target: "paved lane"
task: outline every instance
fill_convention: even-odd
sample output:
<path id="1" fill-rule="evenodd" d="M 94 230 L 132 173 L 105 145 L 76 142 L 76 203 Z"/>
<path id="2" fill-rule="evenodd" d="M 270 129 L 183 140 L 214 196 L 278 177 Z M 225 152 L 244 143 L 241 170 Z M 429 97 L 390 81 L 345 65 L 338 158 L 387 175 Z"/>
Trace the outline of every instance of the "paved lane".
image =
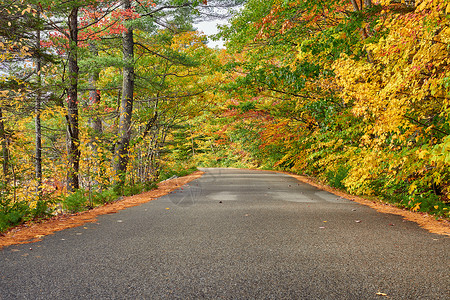
<path id="1" fill-rule="evenodd" d="M 206 175 L 176 192 L 154 201 L 113 214 L 99 217 L 98 222 L 56 233 L 37 243 L 7 247 L 0 251 L 0 299 L 259 299 L 450 299 L 450 239 L 426 232 L 413 223 L 404 221 L 400 217 L 378 213 L 372 209 L 349 201 L 299 182 L 290 176 L 270 172 L 227 169 L 206 169 Z M 390 298 L 376 294 L 383 293 Z"/>

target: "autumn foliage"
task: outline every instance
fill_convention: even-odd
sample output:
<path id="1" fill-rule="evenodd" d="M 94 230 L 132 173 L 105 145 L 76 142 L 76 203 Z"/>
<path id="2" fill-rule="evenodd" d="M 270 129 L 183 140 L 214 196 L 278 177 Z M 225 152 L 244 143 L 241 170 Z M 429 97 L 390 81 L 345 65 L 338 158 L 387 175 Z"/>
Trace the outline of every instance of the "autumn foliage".
<path id="1" fill-rule="evenodd" d="M 450 0 L 307 0 L 249 0 L 220 31 L 226 42 L 226 50 L 207 48 L 205 36 L 192 27 L 193 18 L 199 14 L 199 6 L 209 6 L 216 1 L 131 1 L 126 0 L 36 1 L 11 0 L 0 2 L 0 209 L 0 231 L 20 222 L 62 212 L 74 212 L 112 201 L 123 195 L 134 194 L 153 187 L 153 183 L 195 165 L 279 169 L 313 176 L 335 187 L 356 194 L 375 196 L 415 211 L 429 212 L 449 218 L 450 167 L 450 62 L 448 52 L 450 40 Z"/>
<path id="2" fill-rule="evenodd" d="M 222 110 L 224 121 L 230 125 L 228 139 L 238 144 L 255 165 L 267 168 L 276 168 L 316 176 L 336 187 L 358 194 L 373 195 L 416 211 L 433 212 L 441 216 L 449 216 L 450 176 L 449 81 L 450 75 L 448 50 L 450 39 L 449 16 L 450 2 L 429 0 L 417 1 L 282 1 L 275 0 L 266 2 L 250 1 L 222 32 L 228 39 L 228 49 L 237 54 L 228 64 L 231 80 L 227 92 L 232 98 Z"/>
<path id="3" fill-rule="evenodd" d="M 172 159 L 167 145 L 173 138 L 173 131 L 185 128 L 187 120 L 202 108 L 202 95 L 214 82 L 205 79 L 214 65 L 214 51 L 206 46 L 205 36 L 193 28 L 189 12 L 199 5 L 198 1 L 124 1 L 102 0 L 67 1 L 31 1 L 13 0 L 0 2 L 0 61 L 2 69 L 0 77 L 0 232 L 11 226 L 30 219 L 37 219 L 59 213 L 72 213 L 116 200 L 119 196 L 134 194 L 153 188 L 156 181 L 168 178 L 168 173 L 185 172 L 193 163 Z M 134 109 L 124 110 L 120 102 L 126 91 L 124 102 Z M 124 135 L 128 135 L 126 143 L 122 142 Z M 128 37 L 126 46 L 124 36 Z"/>

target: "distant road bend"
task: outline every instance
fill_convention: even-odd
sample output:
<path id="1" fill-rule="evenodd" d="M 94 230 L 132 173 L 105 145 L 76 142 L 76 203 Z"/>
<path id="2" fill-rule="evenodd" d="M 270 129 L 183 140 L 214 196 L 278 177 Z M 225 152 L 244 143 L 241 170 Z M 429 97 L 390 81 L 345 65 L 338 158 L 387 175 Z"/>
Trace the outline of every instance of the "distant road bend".
<path id="1" fill-rule="evenodd" d="M 170 194 L 153 201 L 112 214 L 99 217 L 98 222 L 58 232 L 34 244 L 10 246 L 0 250 L 0 299 L 337 299 L 450 299 L 450 239 L 426 231 L 398 216 L 379 213 L 372 209 L 302 183 L 288 175 L 265 171 L 230 169 L 204 169 L 204 176 Z"/>

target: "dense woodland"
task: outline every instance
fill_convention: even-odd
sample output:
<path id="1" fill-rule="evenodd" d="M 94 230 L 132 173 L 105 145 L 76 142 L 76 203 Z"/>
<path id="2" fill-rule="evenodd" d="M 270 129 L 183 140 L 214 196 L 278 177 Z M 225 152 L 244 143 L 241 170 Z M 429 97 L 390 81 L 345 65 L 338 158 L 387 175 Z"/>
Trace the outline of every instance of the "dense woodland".
<path id="1" fill-rule="evenodd" d="M 61 213 L 73 213 L 153 188 L 156 182 L 198 167 L 248 167 L 282 170 L 312 176 L 334 187 L 356 194 L 375 197 L 415 211 L 427 212 L 449 219 L 450 171 L 450 94 L 450 0 L 379 0 L 222 0 L 210 1 L 160 0 L 99 0 L 43 1 L 0 0 L 0 232 L 16 224 Z M 195 28 L 195 22 L 228 17 L 229 21 L 216 37 L 225 39 L 226 50 L 208 47 L 207 37 Z"/>

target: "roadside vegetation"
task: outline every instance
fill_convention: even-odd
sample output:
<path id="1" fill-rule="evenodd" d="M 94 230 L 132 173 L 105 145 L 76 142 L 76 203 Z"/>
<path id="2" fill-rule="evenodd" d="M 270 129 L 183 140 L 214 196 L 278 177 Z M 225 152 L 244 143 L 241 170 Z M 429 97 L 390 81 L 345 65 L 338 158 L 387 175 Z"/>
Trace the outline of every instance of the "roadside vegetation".
<path id="1" fill-rule="evenodd" d="M 449 90 L 450 70 L 448 51 L 450 44 L 450 2 L 429 0 L 405 1 L 349 1 L 345 0 L 325 1 L 250 1 L 222 30 L 222 36 L 227 39 L 228 60 L 224 64 L 229 81 L 223 88 L 224 99 L 214 112 L 214 121 L 204 126 L 200 132 L 207 132 L 211 126 L 215 126 L 216 145 L 222 145 L 221 155 L 211 165 L 231 165 L 283 170 L 311 176 L 327 184 L 353 194 L 371 196 L 417 212 L 429 213 L 438 217 L 449 218 L 450 214 L 450 164 Z M 211 159 L 201 159 L 208 164 Z"/>
<path id="2" fill-rule="evenodd" d="M 450 38 L 450 0 L 378 0 L 310 0 L 186 1 L 180 0 L 140 1 L 84 0 L 67 2 L 2 0 L 0 7 L 0 232 L 25 221 L 84 210 L 153 188 L 157 182 L 199 167 L 232 167 L 274 169 L 312 176 L 329 185 L 353 194 L 371 196 L 417 212 L 429 213 L 442 218 L 450 218 L 450 125 L 449 121 L 450 63 L 448 53 Z M 233 13 L 229 25 L 223 25 L 219 35 L 226 40 L 226 50 L 208 48 L 205 36 L 192 25 L 195 21 L 217 14 L 215 7 L 235 7 L 243 2 L 243 7 Z"/>

